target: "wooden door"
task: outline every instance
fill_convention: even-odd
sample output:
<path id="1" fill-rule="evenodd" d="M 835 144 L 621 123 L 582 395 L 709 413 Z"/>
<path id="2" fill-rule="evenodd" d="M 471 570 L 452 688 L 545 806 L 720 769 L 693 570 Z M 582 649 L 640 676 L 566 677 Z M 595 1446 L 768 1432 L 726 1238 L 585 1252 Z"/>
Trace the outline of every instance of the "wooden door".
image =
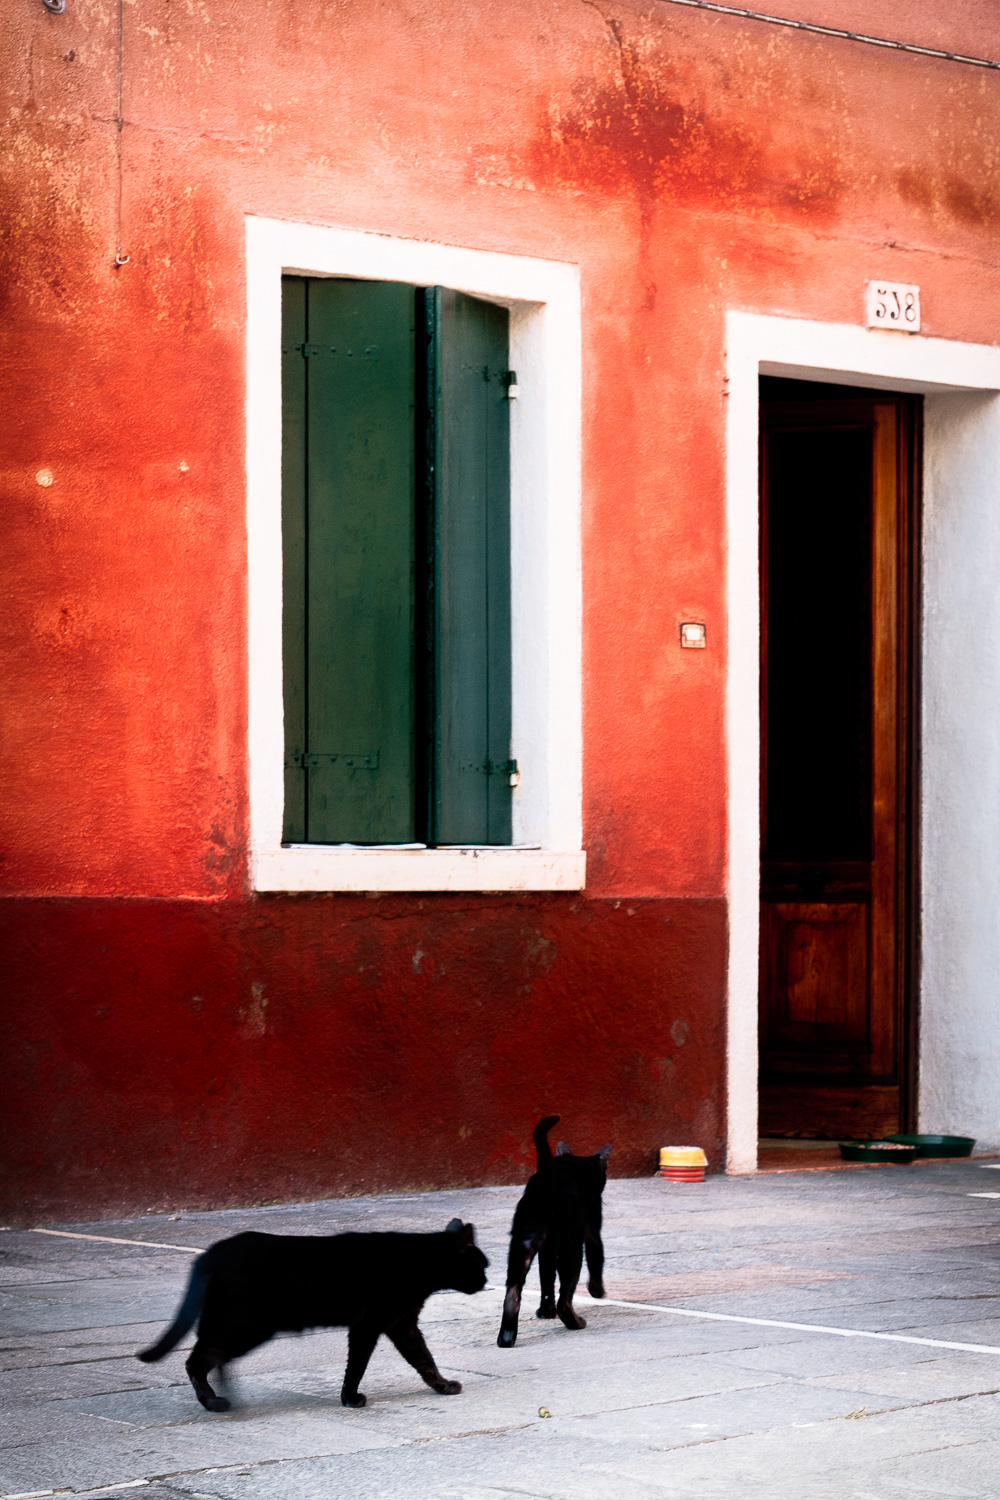
<path id="1" fill-rule="evenodd" d="M 905 1064 L 908 934 L 908 816 L 911 677 L 912 461 L 915 404 L 910 398 L 850 393 L 838 399 L 762 401 L 761 462 L 762 530 L 762 818 L 760 1044 L 761 1134 L 830 1137 L 880 1134 L 901 1128 Z"/>

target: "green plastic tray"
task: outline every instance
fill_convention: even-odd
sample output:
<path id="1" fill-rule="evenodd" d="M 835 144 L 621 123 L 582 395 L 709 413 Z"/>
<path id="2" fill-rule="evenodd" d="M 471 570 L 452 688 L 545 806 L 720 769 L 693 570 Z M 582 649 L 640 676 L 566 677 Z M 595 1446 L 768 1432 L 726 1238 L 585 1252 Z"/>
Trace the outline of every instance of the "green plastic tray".
<path id="1" fill-rule="evenodd" d="M 878 1162 L 884 1164 L 909 1165 L 917 1156 L 917 1148 L 911 1145 L 907 1146 L 893 1142 L 897 1149 L 887 1149 L 888 1141 L 858 1141 L 856 1142 L 841 1142 L 840 1149 L 842 1160 L 853 1161 Z"/>
<path id="2" fill-rule="evenodd" d="M 894 1134 L 885 1138 L 890 1141 L 914 1146 L 918 1158 L 953 1158 L 970 1156 L 976 1143 L 974 1138 L 959 1136 L 924 1134 Z"/>

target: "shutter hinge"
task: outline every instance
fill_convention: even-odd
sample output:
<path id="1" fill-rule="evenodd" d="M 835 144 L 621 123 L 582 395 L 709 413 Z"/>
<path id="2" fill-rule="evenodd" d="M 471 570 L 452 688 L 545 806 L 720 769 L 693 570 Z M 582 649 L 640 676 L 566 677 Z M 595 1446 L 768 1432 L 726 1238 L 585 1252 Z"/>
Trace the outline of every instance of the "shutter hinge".
<path id="1" fill-rule="evenodd" d="M 379 752 L 365 753 L 347 753 L 307 752 L 295 750 L 285 756 L 285 767 L 307 769 L 328 765 L 338 764 L 347 769 L 377 769 L 379 764 Z"/>
<path id="2" fill-rule="evenodd" d="M 300 353 L 304 359 L 319 357 L 327 348 L 330 356 L 337 356 L 338 346 L 323 346 L 313 343 L 302 343 L 294 346 L 295 352 Z M 356 358 L 360 360 L 375 360 L 379 358 L 380 350 L 379 346 L 366 346 L 356 349 L 341 349 L 339 352 L 347 358 Z"/>
<path id="3" fill-rule="evenodd" d="M 467 760 L 460 761 L 460 771 L 489 775 L 498 775 L 509 776 L 509 785 L 514 786 L 519 785 L 520 777 L 517 760 L 512 759 L 504 761 L 488 761 L 483 762 Z"/>
<path id="4" fill-rule="evenodd" d="M 517 399 L 518 395 L 517 373 L 512 370 L 499 370 L 491 371 L 489 366 L 483 366 L 483 380 L 487 382 L 496 377 L 505 388 L 507 400 Z"/>

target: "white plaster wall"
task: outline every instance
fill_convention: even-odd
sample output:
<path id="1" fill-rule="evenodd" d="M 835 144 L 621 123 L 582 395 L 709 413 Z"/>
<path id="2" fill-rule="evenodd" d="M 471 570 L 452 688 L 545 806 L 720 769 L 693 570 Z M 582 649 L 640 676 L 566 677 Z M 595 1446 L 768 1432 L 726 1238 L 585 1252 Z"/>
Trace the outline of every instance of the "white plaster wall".
<path id="1" fill-rule="evenodd" d="M 982 1146 L 1000 1147 L 1000 399 L 992 393 L 929 394 L 925 399 L 924 570 L 922 773 L 922 973 L 921 980 L 919 1130 L 974 1135 Z"/>

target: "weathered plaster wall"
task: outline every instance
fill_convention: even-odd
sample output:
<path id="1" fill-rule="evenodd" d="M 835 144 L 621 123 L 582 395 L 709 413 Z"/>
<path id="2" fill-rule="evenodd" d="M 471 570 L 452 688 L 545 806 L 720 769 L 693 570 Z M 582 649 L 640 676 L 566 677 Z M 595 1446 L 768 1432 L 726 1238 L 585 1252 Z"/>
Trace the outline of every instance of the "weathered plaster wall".
<path id="1" fill-rule="evenodd" d="M 574 898 L 277 896 L 217 905 L 189 902 L 33 901 L 1 907 L 10 1011 L 6 1055 L 18 1061 L 7 1082 L 6 1180 L 0 1192 L 5 1219 L 170 1205 L 203 1205 L 518 1179 L 529 1159 L 531 1126 L 542 1113 L 563 1111 L 562 1134 L 581 1151 L 612 1142 L 617 1175 L 649 1171 L 662 1135 L 702 1140 L 718 1162 L 722 1139 L 724 1034 L 719 998 L 725 961 L 725 913 L 722 901 L 586 901 Z"/>
<path id="2" fill-rule="evenodd" d="M 724 314 L 729 307 L 857 323 L 865 280 L 876 275 L 921 283 L 926 332 L 975 341 L 1000 339 L 996 75 L 636 0 L 298 4 L 125 0 L 123 132 L 116 132 L 117 6 L 112 0 L 69 0 L 63 17 L 17 0 L 4 13 L 8 107 L 2 341 L 5 422 L 0 457 L 9 606 L 3 618 L 5 824 L 0 879 L 28 953 L 9 1035 L 18 1072 L 47 1045 L 53 1061 L 26 1072 L 20 1111 L 38 1127 L 18 1185 L 48 1203 L 146 1202 L 154 1182 L 237 1182 L 248 1195 L 511 1173 L 533 1111 L 558 1107 L 622 1142 L 618 1161 L 637 1171 L 668 1125 L 689 1136 L 709 1100 L 717 1132 L 719 1074 L 677 1062 L 677 1080 L 652 1082 L 664 1032 L 690 992 L 707 1035 L 717 1036 L 724 1009 L 725 773 Z M 446 899 L 398 900 L 384 923 L 353 899 L 247 899 L 243 224 L 246 213 L 325 223 L 578 263 L 584 306 L 584 812 L 590 886 L 571 921 L 564 898 L 500 899 L 498 919 L 473 942 Z M 414 1020 L 387 958 L 365 1000 L 384 1028 L 341 1097 L 339 1152 L 350 1168 L 299 1173 L 298 1156 L 326 1125 L 309 1064 L 338 1050 L 353 980 L 325 989 L 314 953 L 346 976 L 394 949 L 398 921 L 410 955 L 435 922 L 448 955 L 435 1000 L 449 1027 Z M 991 4 L 788 0 L 790 12 L 971 52 L 996 50 Z M 474 1149 L 448 1145 L 469 1110 L 437 1100 L 442 1046 L 462 1033 L 463 1071 L 493 1052 L 486 994 L 520 1049 L 515 1083 L 488 1090 Z M 244 1009 L 259 982 L 310 1018 L 299 1052 L 254 1075 Z M 558 920 L 561 973 L 525 1005 L 515 933 Z M 593 945 L 617 899 L 692 917 L 677 948 L 662 923 L 607 940 L 613 963 L 597 963 Z M 224 1174 L 204 1168 L 203 1089 L 228 1076 L 261 1080 L 226 1092 Z M 410 1084 L 377 1172 L 361 1169 L 386 1134 L 380 1094 L 402 1028 Z M 709 650 L 680 652 L 676 625 L 685 617 L 708 621 Z M 98 1044 L 95 989 L 98 974 L 119 1020 Z M 283 953 L 279 984 L 256 966 L 265 934 Z M 550 1054 L 574 1080 L 572 1101 L 551 1099 Z M 483 1011 L 471 1009 L 467 969 L 482 966 Z M 202 995 L 212 1024 L 185 1021 L 191 995 Z M 147 1046 L 143 1088 L 118 1092 Z M 418 1173 L 398 1165 L 418 1140 L 429 1144 Z M 116 270 L 119 144 L 124 267 Z M 307 944 L 298 935 L 304 909 L 318 927 Z"/>

